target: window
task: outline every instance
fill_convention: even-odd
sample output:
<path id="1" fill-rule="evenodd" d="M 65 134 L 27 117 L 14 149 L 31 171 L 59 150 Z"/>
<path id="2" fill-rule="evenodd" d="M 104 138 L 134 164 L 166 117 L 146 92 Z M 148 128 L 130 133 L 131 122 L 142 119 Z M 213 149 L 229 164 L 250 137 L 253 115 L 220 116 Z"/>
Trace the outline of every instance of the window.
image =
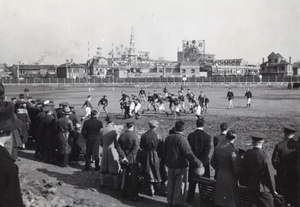
<path id="1" fill-rule="evenodd" d="M 271 63 L 272 62 L 271 59 L 268 59 L 268 62 Z"/>
<path id="2" fill-rule="evenodd" d="M 274 59 L 276 60 L 273 62 L 278 63 L 278 59 Z"/>
<path id="3" fill-rule="evenodd" d="M 195 73 L 195 69 L 191 69 L 191 73 Z"/>
<path id="4" fill-rule="evenodd" d="M 186 73 L 186 69 L 182 69 L 182 73 Z"/>

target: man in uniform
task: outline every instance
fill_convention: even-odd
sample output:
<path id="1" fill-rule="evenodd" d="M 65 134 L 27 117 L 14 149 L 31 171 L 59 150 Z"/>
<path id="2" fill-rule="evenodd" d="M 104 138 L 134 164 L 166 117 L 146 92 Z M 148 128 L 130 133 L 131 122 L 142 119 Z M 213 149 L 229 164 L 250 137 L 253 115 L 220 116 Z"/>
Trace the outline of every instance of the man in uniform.
<path id="1" fill-rule="evenodd" d="M 97 116 L 99 117 L 101 110 L 101 105 L 103 110 L 105 113 L 107 117 L 108 115 L 107 110 L 108 102 L 106 94 L 105 96 L 104 94 L 103 98 L 100 99 L 98 103 L 99 111 Z"/>
<path id="2" fill-rule="evenodd" d="M 90 119 L 85 121 L 82 128 L 82 134 L 84 138 L 86 141 L 86 161 L 84 170 L 89 171 L 90 169 L 91 155 L 95 160 L 95 171 L 99 171 L 100 170 L 99 161 L 99 137 L 101 128 L 103 128 L 103 125 L 101 121 L 97 119 L 97 112 L 96 110 L 92 110 Z"/>
<path id="3" fill-rule="evenodd" d="M 283 195 L 284 199 L 286 203 L 292 206 L 298 206 L 297 203 L 297 183 L 299 179 L 299 176 L 297 168 L 297 162 L 299 158 L 297 154 L 297 150 L 298 144 L 294 137 L 296 130 L 294 126 L 286 125 L 284 128 L 284 140 L 276 144 L 273 152 L 272 159 L 272 163 L 277 172 L 276 181 L 277 192 L 281 195 Z"/>
<path id="4" fill-rule="evenodd" d="M 138 185 L 137 181 L 138 171 L 138 163 L 136 158 L 139 147 L 138 144 L 138 138 L 136 134 L 134 132 L 134 121 L 132 120 L 128 120 L 130 121 L 126 123 L 127 129 L 125 132 L 123 132 L 117 142 L 116 148 L 119 154 L 119 156 L 121 161 L 121 165 L 123 169 L 123 175 L 121 187 L 123 191 L 123 196 L 128 198 L 133 201 L 139 201 L 140 199 L 138 196 Z"/>
<path id="5" fill-rule="evenodd" d="M 200 117 L 196 122 L 197 129 L 193 132 L 188 135 L 188 141 L 195 156 L 202 162 L 205 169 L 205 172 L 203 176 L 204 177 L 210 178 L 209 158 L 208 156 L 210 152 L 211 146 L 211 137 L 203 130 L 204 124 L 205 122 L 203 117 Z M 193 180 L 194 176 L 193 174 L 194 170 L 193 166 L 190 166 L 189 171 L 189 180 L 188 199 L 187 197 L 188 202 L 192 202 L 194 198 L 196 185 L 197 183 Z"/>
<path id="6" fill-rule="evenodd" d="M 229 90 L 227 94 L 227 98 L 229 102 L 229 104 L 228 109 L 233 108 L 233 103 L 234 95 L 230 87 Z"/>
<path id="7" fill-rule="evenodd" d="M 262 150 L 264 139 L 268 137 L 264 134 L 259 132 L 255 132 L 251 134 L 252 138 L 253 149 L 247 151 L 244 155 L 243 161 L 241 165 L 243 171 L 244 171 L 251 204 L 255 206 L 262 207 L 273 207 L 274 203 L 272 194 L 278 194 L 275 190 L 275 182 L 274 173 L 271 162 L 268 155 Z"/>
<path id="8" fill-rule="evenodd" d="M 247 103 L 246 107 L 251 107 L 251 102 L 252 94 L 249 88 L 248 88 L 245 94 L 245 96 L 247 99 Z"/>

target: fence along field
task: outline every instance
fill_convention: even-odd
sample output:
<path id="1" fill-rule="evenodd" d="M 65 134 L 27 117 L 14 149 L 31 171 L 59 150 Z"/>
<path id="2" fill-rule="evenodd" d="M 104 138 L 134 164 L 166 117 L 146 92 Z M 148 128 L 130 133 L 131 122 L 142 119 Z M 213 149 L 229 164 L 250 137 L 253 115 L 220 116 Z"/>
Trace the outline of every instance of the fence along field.
<path id="1" fill-rule="evenodd" d="M 5 84 L 76 84 L 101 84 L 105 83 L 124 84 L 149 83 L 184 83 L 183 78 L 181 77 L 143 77 L 121 78 L 115 78 L 112 76 L 104 78 L 97 77 L 83 78 L 75 78 L 77 79 L 69 78 L 33 78 L 7 79 L 2 79 L 1 82 Z M 266 83 L 278 83 L 299 82 L 299 76 L 263 76 L 261 81 L 258 76 L 213 76 L 211 77 L 187 77 L 186 83 L 204 83 L 208 84 L 219 83 L 261 83 L 259 82 Z"/>

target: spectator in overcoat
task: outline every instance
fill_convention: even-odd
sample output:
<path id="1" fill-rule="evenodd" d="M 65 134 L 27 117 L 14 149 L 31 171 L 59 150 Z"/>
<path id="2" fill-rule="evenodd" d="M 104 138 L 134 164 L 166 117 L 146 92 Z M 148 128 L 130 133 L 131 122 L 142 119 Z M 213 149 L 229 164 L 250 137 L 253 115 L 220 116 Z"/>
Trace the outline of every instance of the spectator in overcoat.
<path id="1" fill-rule="evenodd" d="M 69 118 L 69 115 L 72 113 L 69 108 L 64 108 L 63 113 L 63 117 L 58 120 L 57 123 L 57 129 L 59 141 L 59 152 L 62 156 L 61 155 L 62 163 L 62 167 L 67 167 L 69 163 L 69 155 L 71 152 L 71 147 L 69 143 L 70 135 L 73 130 L 73 126 L 72 122 Z"/>
<path id="2" fill-rule="evenodd" d="M 114 187 L 116 190 L 119 189 L 118 175 L 120 170 L 119 155 L 116 149 L 116 145 L 118 140 L 118 135 L 113 123 L 114 119 L 111 115 L 106 118 L 107 125 L 105 127 L 101 129 L 100 134 L 100 138 L 99 142 L 101 147 L 103 148 L 102 153 L 101 166 L 100 173 L 100 188 L 104 187 L 105 183 L 105 175 L 108 174 L 112 176 L 113 178 L 114 183 Z"/>
<path id="3" fill-rule="evenodd" d="M 137 153 L 139 149 L 138 142 L 138 138 L 136 134 L 134 132 L 134 121 L 130 119 L 126 124 L 127 128 L 127 130 L 121 134 L 120 138 L 118 140 L 117 145 L 116 147 L 120 157 L 121 166 L 123 170 L 122 180 L 121 187 L 123 191 L 123 197 L 127 197 L 129 199 L 133 201 L 138 201 L 141 199 L 138 195 L 138 184 L 137 180 L 138 176 L 138 170 Z"/>
<path id="4" fill-rule="evenodd" d="M 187 138 L 193 153 L 198 159 L 202 162 L 205 169 L 205 172 L 203 176 L 204 177 L 210 178 L 209 159 L 208 155 L 209 155 L 211 147 L 211 137 L 203 130 L 204 124 L 205 122 L 203 117 L 200 117 L 200 118 L 196 120 L 196 124 L 197 128 L 194 132 L 190 133 Z M 195 170 L 193 166 L 191 164 L 189 167 L 189 181 L 188 196 L 187 201 L 191 203 L 194 198 L 196 185 L 197 184 L 194 180 L 194 174 Z"/>
<path id="5" fill-rule="evenodd" d="M 189 164 L 193 166 L 194 169 L 204 167 L 200 160 L 195 157 L 189 144 L 186 138 L 183 134 L 184 128 L 184 121 L 177 121 L 175 124 L 175 133 L 170 135 L 166 138 L 164 147 L 166 155 L 166 164 L 168 168 L 168 176 L 167 197 L 167 201 L 170 206 L 174 206 L 178 205 L 179 206 L 184 205 L 186 197 L 187 179 L 187 168 Z"/>
<path id="6" fill-rule="evenodd" d="M 26 104 L 22 103 L 23 104 L 20 104 L 18 109 L 17 110 L 16 114 L 19 120 L 20 119 L 23 123 L 23 124 L 21 128 L 21 133 L 22 145 L 21 149 L 26 149 L 26 146 L 25 146 L 28 142 L 29 133 L 30 122 L 31 122 L 29 117 L 28 112 L 26 108 Z"/>
<path id="7" fill-rule="evenodd" d="M 20 207 L 24 206 L 23 203 L 19 179 L 18 166 L 14 162 L 11 156 L 13 145 L 12 135 L 12 131 L 21 128 L 23 122 L 17 118 L 14 113 L 14 103 L 5 101 L 5 92 L 4 87 L 0 82 L 0 207 Z"/>
<path id="8" fill-rule="evenodd" d="M 88 171 L 90 170 L 91 156 L 95 161 L 95 171 L 99 171 L 100 170 L 99 159 L 99 139 L 100 131 L 103 127 L 102 121 L 98 120 L 97 117 L 97 112 L 96 110 L 92 110 L 91 114 L 91 118 L 85 121 L 82 128 L 82 134 L 84 138 L 86 141 L 86 157 L 85 170 Z"/>
<path id="9" fill-rule="evenodd" d="M 44 110 L 46 114 L 42 122 L 44 146 L 45 152 L 45 162 L 48 163 L 53 163 L 54 161 L 55 153 L 55 149 L 58 143 L 57 132 L 57 125 L 56 120 L 53 115 L 53 110 L 55 110 L 51 107 L 48 106 L 44 108 Z"/>
<path id="10" fill-rule="evenodd" d="M 272 165 L 271 161 L 269 157 L 262 149 L 264 141 L 264 139 L 268 137 L 264 134 L 259 132 L 255 132 L 251 133 L 252 139 L 253 148 L 245 153 L 243 160 L 241 164 L 242 169 L 245 174 L 245 178 L 247 186 L 251 204 L 257 206 L 273 207 L 274 205 L 273 194 L 277 194 L 275 186 L 274 170 L 272 169 Z"/>
<path id="11" fill-rule="evenodd" d="M 214 149 L 213 155 L 211 160 L 211 164 L 213 168 L 217 171 L 216 186 L 214 196 L 214 203 L 218 206 L 230 207 L 234 207 L 239 206 L 238 180 L 238 176 L 240 171 L 240 165 L 238 157 L 238 150 L 235 148 L 234 143 L 237 138 L 237 136 L 234 130 L 229 130 L 226 135 L 226 143 Z"/>
<path id="12" fill-rule="evenodd" d="M 295 134 L 296 130 L 294 126 L 286 125 L 284 128 L 284 140 L 276 144 L 273 152 L 272 159 L 272 163 L 277 172 L 276 179 L 276 189 L 279 194 L 284 196 L 284 201 L 285 199 L 287 205 L 295 206 L 298 206 L 297 201 L 297 183 L 300 178 L 299 177 L 297 166 L 297 162 L 299 158 L 297 152 L 298 144 L 296 139 L 295 141 Z"/>
<path id="13" fill-rule="evenodd" d="M 159 122 L 155 120 L 151 120 L 149 123 L 149 130 L 141 136 L 140 145 L 141 150 L 142 148 L 142 170 L 144 175 L 145 181 L 148 184 L 149 188 L 149 192 L 150 196 L 152 196 L 156 193 L 158 193 L 158 186 L 157 184 L 161 183 L 160 166 L 160 160 L 158 156 L 157 150 L 158 142 L 159 144 L 159 139 L 157 134 L 156 131 L 159 125 Z M 154 189 L 154 186 L 156 186 L 156 189 Z"/>

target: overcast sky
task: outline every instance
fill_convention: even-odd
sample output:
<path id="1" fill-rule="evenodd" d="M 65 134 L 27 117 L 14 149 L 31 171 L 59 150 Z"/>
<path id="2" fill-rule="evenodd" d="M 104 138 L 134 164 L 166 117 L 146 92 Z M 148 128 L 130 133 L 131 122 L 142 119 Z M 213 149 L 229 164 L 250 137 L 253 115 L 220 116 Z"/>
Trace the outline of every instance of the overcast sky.
<path id="1" fill-rule="evenodd" d="M 84 63 L 88 57 L 88 41 L 90 45 L 90 56 L 95 56 L 97 47 L 101 47 L 103 56 L 107 57 L 114 43 L 114 48 L 122 44 L 129 48 L 130 31 L 133 26 L 136 42 L 136 51 L 149 51 L 151 60 L 162 56 L 167 60 L 177 60 L 177 50 L 182 46 L 182 40 L 205 40 L 206 45 L 205 52 L 215 54 L 217 59 L 230 58 L 243 58 L 250 63 L 256 64 L 272 52 L 279 53 L 287 59 L 291 56 L 293 62 L 300 61 L 300 0 L 186 0 L 182 1 L 172 0 L 109 0 L 105 1 L 99 0 L 0 0 L 0 63 L 14 64 L 20 61 L 30 64 L 36 61 L 42 61 L 46 64 L 60 64 L 71 58 L 78 63 Z"/>

